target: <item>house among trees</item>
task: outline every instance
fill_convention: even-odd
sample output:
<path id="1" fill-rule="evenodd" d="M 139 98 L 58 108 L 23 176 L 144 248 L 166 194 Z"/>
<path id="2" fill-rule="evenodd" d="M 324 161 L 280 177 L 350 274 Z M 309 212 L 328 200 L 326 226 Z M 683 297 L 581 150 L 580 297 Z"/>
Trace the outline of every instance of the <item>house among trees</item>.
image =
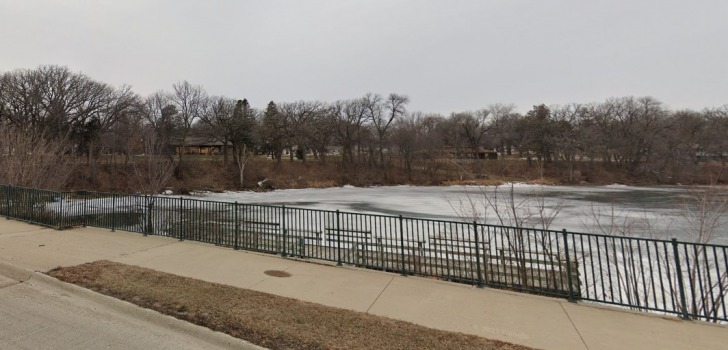
<path id="1" fill-rule="evenodd" d="M 224 151 L 225 144 L 221 141 L 203 137 L 188 137 L 183 147 L 181 141 L 176 141 L 171 144 L 175 151 L 175 154 L 194 155 L 215 155 L 222 154 Z M 228 141 L 228 148 L 231 144 Z"/>
<path id="2" fill-rule="evenodd" d="M 343 151 L 343 146 L 337 145 L 328 145 L 330 146 L 326 146 L 326 155 L 329 155 L 334 156 L 341 155 Z"/>
<path id="3" fill-rule="evenodd" d="M 482 147 L 478 147 L 476 151 L 468 147 L 460 147 L 445 146 L 443 149 L 444 153 L 449 155 L 457 159 L 489 159 L 493 160 L 498 159 L 498 151 L 490 149 L 486 149 Z"/>

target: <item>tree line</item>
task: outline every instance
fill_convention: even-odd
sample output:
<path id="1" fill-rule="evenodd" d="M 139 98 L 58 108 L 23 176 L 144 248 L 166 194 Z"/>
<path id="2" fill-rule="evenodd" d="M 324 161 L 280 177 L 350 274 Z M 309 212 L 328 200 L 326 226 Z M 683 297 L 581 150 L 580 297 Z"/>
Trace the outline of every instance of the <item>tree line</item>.
<path id="1" fill-rule="evenodd" d="M 2 152 L 0 179 L 7 182 L 65 158 L 84 159 L 94 178 L 100 154 L 115 154 L 123 157 L 125 163 L 135 164 L 133 156 L 144 154 L 151 163 L 138 169 L 153 192 L 164 186 L 166 175 L 148 179 L 156 172 L 170 172 L 180 179 L 185 176 L 186 155 L 176 150 L 186 148 L 193 139 L 215 140 L 224 145 L 224 164 L 235 164 L 242 187 L 246 165 L 254 154 L 267 154 L 277 162 L 298 160 L 306 163 L 312 157 L 324 164 L 331 155 L 331 147 L 336 146 L 337 162 L 347 168 L 367 167 L 380 170 L 386 176 L 394 167 L 407 172 L 437 172 L 444 162 L 456 163 L 465 158 L 478 159 L 483 149 L 492 149 L 503 159 L 522 158 L 531 166 L 555 165 L 573 169 L 584 164 L 596 164 L 667 182 L 675 175 L 709 161 L 724 167 L 728 156 L 728 105 L 695 110 L 671 110 L 653 97 L 621 97 L 593 103 L 558 105 L 537 104 L 523 115 L 511 104 L 493 104 L 476 111 L 453 112 L 449 115 L 408 111 L 409 97 L 395 92 L 387 95 L 369 93 L 357 98 L 337 101 L 270 101 L 264 109 L 254 109 L 246 99 L 209 95 L 202 86 L 183 81 L 147 96 L 140 96 L 127 86 L 115 87 L 61 66 L 41 66 L 34 69 L 21 69 L 3 73 L 0 78 L 0 145 Z M 469 162 L 478 164 L 474 171 L 482 171 L 484 162 Z M 40 151 L 53 153 L 37 160 Z M 73 162 L 64 161 L 64 167 L 71 167 Z M 28 144 L 20 148 L 20 139 Z"/>

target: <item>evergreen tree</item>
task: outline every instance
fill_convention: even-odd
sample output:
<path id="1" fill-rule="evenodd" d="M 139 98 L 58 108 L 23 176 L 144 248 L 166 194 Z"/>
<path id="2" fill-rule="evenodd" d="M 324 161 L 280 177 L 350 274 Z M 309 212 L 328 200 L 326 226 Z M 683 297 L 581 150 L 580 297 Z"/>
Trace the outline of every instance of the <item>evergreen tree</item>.
<path id="1" fill-rule="evenodd" d="M 267 106 L 262 119 L 261 132 L 261 138 L 262 144 L 268 153 L 280 163 L 282 159 L 283 150 L 287 146 L 286 141 L 288 137 L 287 123 L 284 115 L 279 112 L 276 104 L 272 100 Z"/>

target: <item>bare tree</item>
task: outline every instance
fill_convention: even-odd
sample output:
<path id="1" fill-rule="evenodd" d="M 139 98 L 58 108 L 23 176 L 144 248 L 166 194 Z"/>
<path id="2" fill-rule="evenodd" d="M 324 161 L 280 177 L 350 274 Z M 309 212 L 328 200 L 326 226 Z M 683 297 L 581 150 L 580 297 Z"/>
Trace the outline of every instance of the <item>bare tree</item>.
<path id="1" fill-rule="evenodd" d="M 223 165 L 228 166 L 228 146 L 230 142 L 231 134 L 235 132 L 233 123 L 232 122 L 236 104 L 236 100 L 225 97 L 220 96 L 216 97 L 210 97 L 208 101 L 205 105 L 206 109 L 201 118 L 204 132 L 209 139 L 221 141 L 223 150 Z"/>
<path id="2" fill-rule="evenodd" d="M 90 171 L 90 181 L 95 183 L 97 171 L 97 156 L 101 148 L 100 137 L 109 132 L 118 119 L 132 110 L 137 101 L 137 97 L 128 86 L 116 88 L 94 80 L 80 73 L 71 72 L 67 67 L 53 66 L 41 66 L 32 70 L 18 70 L 4 74 L 0 79 L 0 103 L 4 119 L 11 124 L 23 130 L 32 130 L 36 133 L 41 132 L 48 138 L 66 138 L 73 143 L 72 152 L 85 155 Z"/>
<path id="3" fill-rule="evenodd" d="M 692 177 L 699 167 L 699 152 L 702 142 L 701 138 L 705 135 L 706 120 L 704 114 L 687 110 L 682 110 L 668 115 L 664 121 L 665 126 L 661 133 L 657 134 L 652 149 L 651 163 L 645 164 L 645 169 L 652 173 L 655 178 L 659 181 L 689 182 L 688 177 Z"/>
<path id="4" fill-rule="evenodd" d="M 569 175 L 569 183 L 575 183 L 575 164 L 582 151 L 587 140 L 583 139 L 578 128 L 580 122 L 585 118 L 586 110 L 580 104 L 571 104 L 554 108 L 552 115 L 554 122 L 554 147 L 557 159 L 566 161 L 568 165 Z"/>
<path id="5" fill-rule="evenodd" d="M 160 144 L 154 148 L 161 155 L 165 156 L 177 167 L 174 155 L 175 152 L 173 143 L 173 139 L 178 132 L 180 123 L 178 110 L 172 103 L 170 95 L 161 90 L 149 96 L 144 100 L 143 113 L 145 122 L 151 127 L 155 134 L 155 144 Z"/>
<path id="6" fill-rule="evenodd" d="M 542 254 L 552 264 L 558 263 L 553 241 L 555 237 L 547 232 L 550 227 L 563 208 L 563 200 L 559 199 L 552 203 L 548 203 L 542 185 L 528 195 L 520 197 L 516 194 L 514 183 L 509 183 L 505 192 L 501 190 L 501 186 L 485 187 L 478 187 L 477 191 L 466 191 L 466 199 L 450 204 L 460 217 L 469 221 L 475 220 L 483 223 L 494 222 L 501 226 L 502 242 L 507 245 L 508 251 L 515 263 L 521 286 L 528 287 L 530 282 L 528 271 L 530 264 L 530 256 L 535 251 Z M 531 230 L 533 227 L 540 230 Z"/>
<path id="7" fill-rule="evenodd" d="M 120 117 L 116 123 L 106 132 L 101 135 L 101 143 L 102 147 L 109 150 L 112 155 L 119 154 L 123 155 L 124 159 L 124 164 L 128 165 L 131 160 L 132 155 L 144 152 L 140 136 L 142 133 L 144 118 L 144 106 L 142 101 L 138 101 L 132 113 L 126 113 Z"/>
<path id="8" fill-rule="evenodd" d="M 171 179 L 175 166 L 174 161 L 168 157 L 165 153 L 167 146 L 166 141 L 160 137 L 158 132 L 151 127 L 147 126 L 142 132 L 142 138 L 144 154 L 139 160 L 132 162 L 134 173 L 138 187 L 142 193 L 151 194 L 158 194 L 165 188 Z"/>
<path id="9" fill-rule="evenodd" d="M 92 79 L 82 74 L 71 72 L 67 67 L 53 66 L 41 66 L 33 70 L 18 70 L 3 74 L 0 80 L 0 102 L 3 106 L 5 119 L 17 127 L 43 130 L 48 137 L 56 137 L 82 133 L 87 124 L 96 123 L 102 129 L 109 127 L 134 101 L 135 96 L 128 87 L 124 86 L 118 89 Z"/>
<path id="10" fill-rule="evenodd" d="M 208 101 L 206 91 L 199 85 L 192 85 L 187 80 L 173 85 L 173 92 L 171 96 L 171 101 L 178 111 L 179 128 L 176 137 L 179 146 L 177 150 L 178 160 L 176 175 L 180 180 L 184 177 L 183 172 L 183 155 L 186 149 L 189 136 L 193 126 L 203 115 L 205 109 L 205 105 Z"/>
<path id="11" fill-rule="evenodd" d="M 702 135 L 700 144 L 702 149 L 701 151 L 702 159 L 711 161 L 716 160 L 720 162 L 721 175 L 725 175 L 726 165 L 728 162 L 728 139 L 724 136 L 728 134 L 728 104 L 718 108 L 708 109 L 704 111 L 706 118 L 706 126 Z"/>
<path id="12" fill-rule="evenodd" d="M 515 113 L 516 106 L 512 104 L 494 104 L 487 107 L 489 114 L 490 125 L 489 126 L 489 137 L 496 150 L 500 153 L 500 158 L 504 159 L 506 155 L 510 155 L 512 148 L 516 141 L 517 136 L 515 135 L 514 128 L 515 122 L 520 116 Z"/>
<path id="13" fill-rule="evenodd" d="M 722 257 L 715 253 L 715 248 L 708 245 L 716 240 L 723 227 L 728 226 L 728 190 L 723 187 L 714 185 L 690 190 L 681 215 L 686 223 L 685 228 L 689 235 L 691 241 L 697 243 L 693 248 L 684 250 L 688 263 L 680 267 L 690 284 L 701 283 L 700 288 L 689 288 L 688 292 L 690 302 L 682 306 L 690 315 L 700 315 L 717 323 L 719 314 L 725 311 L 726 302 L 728 298 L 728 270 L 724 269 L 728 262 Z"/>
<path id="14" fill-rule="evenodd" d="M 250 107 L 247 99 L 240 100 L 236 101 L 225 97 L 216 97 L 210 98 L 206 105 L 206 110 L 201 119 L 210 139 L 221 141 L 225 149 L 230 145 L 233 151 L 233 156 L 238 172 L 238 179 L 240 188 L 244 186 L 244 177 L 245 167 L 248 161 L 254 152 L 254 148 L 257 138 L 257 111 Z"/>
<path id="15" fill-rule="evenodd" d="M 339 101 L 333 105 L 336 113 L 338 125 L 337 130 L 338 134 L 338 138 L 342 146 L 342 162 L 346 164 L 355 164 L 359 162 L 358 158 L 361 147 L 362 134 L 367 118 L 367 103 L 366 98 L 362 98 L 344 101 Z"/>
<path id="16" fill-rule="evenodd" d="M 434 177 L 437 173 L 443 157 L 443 139 L 439 132 L 440 124 L 444 119 L 442 116 L 433 114 L 425 114 L 421 112 L 415 112 L 411 113 L 407 113 L 401 118 L 395 122 L 392 131 L 392 143 L 399 152 L 405 170 L 411 180 L 417 168 L 423 173 Z"/>
<path id="17" fill-rule="evenodd" d="M 658 134 L 664 130 L 665 126 L 664 120 L 667 114 L 661 103 L 650 97 L 634 98 L 630 97 L 615 99 L 610 99 L 605 102 L 602 111 L 606 114 L 601 118 L 607 118 L 605 125 L 610 129 L 612 155 L 617 164 L 627 169 L 634 174 L 640 173 L 640 165 L 651 160 L 655 144 L 658 140 Z"/>
<path id="18" fill-rule="evenodd" d="M 174 159 L 164 154 L 168 146 L 167 141 L 161 138 L 159 133 L 149 125 L 142 132 L 144 154 L 141 159 L 133 162 L 134 173 L 138 187 L 142 193 L 152 195 L 137 198 L 140 202 L 141 210 L 144 216 L 142 229 L 145 234 L 151 234 L 155 232 L 154 218 L 153 220 L 154 209 L 157 199 L 155 195 L 160 193 L 167 185 L 171 179 L 173 175 L 175 167 Z"/>
<path id="19" fill-rule="evenodd" d="M 321 164 L 325 164 L 328 151 L 328 146 L 332 146 L 337 130 L 337 118 L 338 112 L 336 106 L 332 105 L 333 106 L 326 106 L 318 110 L 313 119 L 309 143 L 314 153 L 314 156 L 320 160 Z"/>
<path id="20" fill-rule="evenodd" d="M 406 112 L 406 106 L 410 99 L 405 95 L 401 95 L 392 93 L 384 100 L 378 95 L 369 95 L 365 96 L 368 111 L 368 115 L 376 131 L 377 139 L 377 147 L 379 155 L 380 166 L 385 170 L 386 177 L 386 169 L 384 152 L 387 134 L 392 123 Z"/>
<path id="21" fill-rule="evenodd" d="M 87 158 L 87 163 L 90 167 L 90 179 L 92 183 L 96 183 L 97 171 L 97 158 L 102 146 L 101 139 L 102 135 L 112 132 L 115 125 L 124 119 L 128 120 L 133 115 L 138 113 L 139 97 L 131 91 L 130 87 L 124 86 L 119 89 L 114 89 L 108 86 L 103 89 L 102 96 L 99 97 L 99 107 L 98 111 L 85 121 L 80 121 L 81 126 L 75 131 L 76 135 L 80 135 L 80 139 L 77 143 L 81 148 L 85 150 Z"/>
<path id="22" fill-rule="evenodd" d="M 314 123 L 315 118 L 322 113 L 326 107 L 325 104 L 319 101 L 300 101 L 296 102 L 280 104 L 279 109 L 280 113 L 286 118 L 286 125 L 291 139 L 290 146 L 297 146 L 297 152 L 305 164 L 307 152 L 310 146 L 313 133 Z M 291 152 L 291 162 L 293 159 L 293 152 Z"/>
<path id="23" fill-rule="evenodd" d="M 0 183 L 18 186 L 56 190 L 62 188 L 66 183 L 74 167 L 74 162 L 68 155 L 71 145 L 67 138 L 63 139 L 47 137 L 43 132 L 35 130 L 24 130 L 14 126 L 0 125 Z"/>
<path id="24" fill-rule="evenodd" d="M 393 129 L 393 134 L 394 144 L 400 152 L 404 163 L 404 167 L 410 179 L 412 178 L 413 165 L 415 157 L 418 151 L 424 151 L 423 143 L 426 133 L 425 115 L 420 112 L 406 114 L 395 123 Z"/>
<path id="25" fill-rule="evenodd" d="M 489 126 L 486 121 L 490 112 L 486 110 L 482 110 L 477 112 L 468 112 L 456 114 L 455 117 L 459 126 L 459 130 L 462 134 L 464 139 L 467 141 L 467 145 L 471 150 L 473 159 L 479 159 L 478 151 L 483 145 L 483 141 L 484 137 L 489 130 Z"/>

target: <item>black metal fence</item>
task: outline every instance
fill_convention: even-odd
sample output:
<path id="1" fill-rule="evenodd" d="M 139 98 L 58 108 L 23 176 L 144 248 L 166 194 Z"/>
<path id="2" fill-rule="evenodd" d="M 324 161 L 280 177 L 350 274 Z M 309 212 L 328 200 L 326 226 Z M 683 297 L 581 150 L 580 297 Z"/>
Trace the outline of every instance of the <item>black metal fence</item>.
<path id="1" fill-rule="evenodd" d="M 75 226 L 89 226 L 199 241 L 234 248 L 311 259 L 317 259 L 410 275 L 428 276 L 474 285 L 510 289 L 559 297 L 617 305 L 636 310 L 658 312 L 714 322 L 727 322 L 726 297 L 728 290 L 728 246 L 662 240 L 490 225 L 474 222 L 449 221 L 238 203 L 220 202 L 162 196 L 128 195 L 88 192 L 57 192 L 0 185 L 0 215 L 60 229 Z"/>

